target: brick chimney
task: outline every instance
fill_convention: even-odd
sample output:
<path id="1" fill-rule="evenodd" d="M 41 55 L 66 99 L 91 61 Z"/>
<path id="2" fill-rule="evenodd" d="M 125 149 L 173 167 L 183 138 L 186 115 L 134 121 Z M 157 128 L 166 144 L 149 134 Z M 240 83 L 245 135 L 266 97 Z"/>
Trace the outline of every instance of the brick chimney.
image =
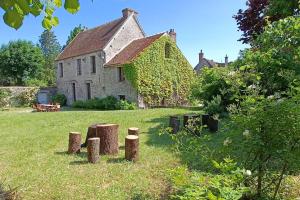
<path id="1" fill-rule="evenodd" d="M 122 10 L 123 16 L 125 18 L 127 18 L 132 15 L 138 15 L 138 11 L 137 13 L 135 10 L 128 8 L 126 8 Z"/>
<path id="2" fill-rule="evenodd" d="M 174 29 L 170 29 L 170 31 L 168 33 L 172 40 L 176 43 L 177 39 L 177 35 Z"/>
<path id="3" fill-rule="evenodd" d="M 228 60 L 228 56 L 226 54 L 225 59 L 225 66 L 228 66 L 228 62 L 229 64 Z"/>
<path id="4" fill-rule="evenodd" d="M 204 54 L 202 50 L 201 50 L 199 54 L 199 63 L 201 63 L 204 57 Z"/>

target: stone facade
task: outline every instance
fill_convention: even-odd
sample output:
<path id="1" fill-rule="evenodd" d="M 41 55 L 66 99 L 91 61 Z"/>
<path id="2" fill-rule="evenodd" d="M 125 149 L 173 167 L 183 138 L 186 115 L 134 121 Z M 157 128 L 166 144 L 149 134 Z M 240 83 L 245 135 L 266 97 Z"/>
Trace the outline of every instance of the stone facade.
<path id="1" fill-rule="evenodd" d="M 109 96 L 114 96 L 120 99 L 120 95 L 125 96 L 126 99 L 133 102 L 139 102 L 139 98 L 137 92 L 127 80 L 121 81 L 119 79 L 119 71 L 118 67 L 107 67 L 104 65 L 125 47 L 134 40 L 145 37 L 144 33 L 138 23 L 135 12 L 130 12 L 125 14 L 126 19 L 122 25 L 103 49 L 95 52 L 61 60 L 57 60 L 57 84 L 58 92 L 64 94 L 67 98 L 67 104 L 70 105 L 76 100 L 86 100 L 89 98 L 96 98 L 94 97 L 103 98 Z M 92 65 L 92 56 L 95 56 L 96 72 L 93 74 Z M 81 62 L 81 74 L 78 75 L 77 62 Z M 61 76 L 61 64 L 63 68 L 63 76 Z"/>

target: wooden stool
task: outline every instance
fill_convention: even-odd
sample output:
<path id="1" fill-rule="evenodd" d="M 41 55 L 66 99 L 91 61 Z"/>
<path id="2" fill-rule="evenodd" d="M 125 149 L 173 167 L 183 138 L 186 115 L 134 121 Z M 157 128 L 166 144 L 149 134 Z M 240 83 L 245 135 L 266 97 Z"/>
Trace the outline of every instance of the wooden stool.
<path id="1" fill-rule="evenodd" d="M 139 133 L 139 128 L 131 127 L 133 128 L 129 128 L 128 131 L 128 135 L 137 135 L 138 137 Z"/>
<path id="2" fill-rule="evenodd" d="M 127 135 L 125 139 L 125 159 L 130 161 L 134 161 L 134 162 L 138 160 L 139 156 L 139 137 L 135 135 Z"/>
<path id="3" fill-rule="evenodd" d="M 69 135 L 69 141 L 68 152 L 69 154 L 80 153 L 81 143 L 81 133 L 77 132 L 70 132 Z"/>
<path id="4" fill-rule="evenodd" d="M 99 159 L 99 152 L 100 142 L 100 138 L 89 138 L 87 144 L 88 161 L 91 163 L 96 163 Z"/>

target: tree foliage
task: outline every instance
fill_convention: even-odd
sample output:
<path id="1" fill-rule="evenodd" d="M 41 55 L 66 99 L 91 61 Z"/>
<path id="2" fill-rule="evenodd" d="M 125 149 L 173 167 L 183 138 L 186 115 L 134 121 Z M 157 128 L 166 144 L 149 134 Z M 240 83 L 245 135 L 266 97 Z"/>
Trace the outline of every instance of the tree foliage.
<path id="1" fill-rule="evenodd" d="M 282 0 L 248 0 L 246 4 L 248 9 L 244 10 L 240 9 L 234 17 L 237 23 L 239 30 L 243 32 L 242 36 L 239 41 L 241 41 L 244 43 L 250 43 L 255 40 L 258 35 L 263 32 L 264 28 L 269 22 L 273 22 L 286 17 L 295 15 L 299 13 L 299 0 L 288 0 L 290 1 Z"/>
<path id="2" fill-rule="evenodd" d="M 49 30 L 45 30 L 41 35 L 39 39 L 39 45 L 43 53 L 45 61 L 45 64 L 43 68 L 42 79 L 48 85 L 54 85 L 56 76 L 55 71 L 56 73 L 55 66 L 55 59 L 60 52 L 61 51 L 61 47 L 53 31 Z"/>
<path id="3" fill-rule="evenodd" d="M 179 105 L 186 104 L 190 95 L 190 87 L 194 79 L 194 73 L 191 66 L 173 41 L 168 36 L 163 36 L 157 40 L 143 51 L 140 55 L 129 64 L 125 64 L 125 77 L 131 82 L 138 92 L 143 98 L 145 103 L 150 106 L 165 105 Z M 165 57 L 165 44 L 169 45 L 170 55 L 169 59 Z"/>
<path id="4" fill-rule="evenodd" d="M 79 0 L 22 0 L 0 0 L 0 7 L 4 12 L 3 19 L 6 24 L 11 27 L 17 29 L 21 27 L 23 23 L 25 16 L 31 15 L 35 16 L 44 15 L 43 21 L 42 22 L 42 26 L 46 29 L 50 29 L 54 26 L 56 26 L 60 23 L 58 17 L 53 16 L 54 12 L 57 8 L 61 8 L 64 3 L 65 10 L 72 14 L 76 13 L 80 8 Z"/>
<path id="5" fill-rule="evenodd" d="M 79 33 L 85 31 L 83 30 L 87 30 L 87 27 L 83 26 L 80 24 L 79 25 L 75 27 L 71 30 L 69 35 L 65 46 L 64 45 L 64 49 Z"/>
<path id="6" fill-rule="evenodd" d="M 0 73 L 4 78 L 3 82 L 10 85 L 24 85 L 27 80 L 35 78 L 39 78 L 41 70 L 42 70 L 44 62 L 44 58 L 41 49 L 35 45 L 31 42 L 22 40 L 12 41 L 7 44 L 8 45 L 3 45 L 0 50 Z"/>

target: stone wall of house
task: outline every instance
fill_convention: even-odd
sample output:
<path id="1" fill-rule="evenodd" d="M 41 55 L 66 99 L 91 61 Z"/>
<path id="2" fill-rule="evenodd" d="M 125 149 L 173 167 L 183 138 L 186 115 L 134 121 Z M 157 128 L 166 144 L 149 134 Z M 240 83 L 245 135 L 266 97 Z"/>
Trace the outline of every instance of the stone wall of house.
<path id="1" fill-rule="evenodd" d="M 146 37 L 145 36 L 143 32 L 140 28 L 134 15 L 131 15 L 127 20 L 124 25 L 119 31 L 113 39 L 112 37 L 112 39 L 104 50 L 106 54 L 106 60 L 107 62 L 111 59 L 117 54 L 125 47 L 129 44 L 134 40 L 142 38 Z"/>
<path id="2" fill-rule="evenodd" d="M 139 38 L 144 37 L 144 36 L 135 19 L 131 16 L 118 33 L 111 41 L 107 49 L 104 49 L 104 52 L 101 51 L 88 54 L 67 59 L 57 62 L 57 84 L 58 92 L 64 94 L 67 98 L 67 104 L 70 105 L 74 102 L 73 88 L 73 84 L 75 84 L 76 100 L 88 100 L 87 87 L 87 83 L 90 83 L 91 87 L 91 98 L 97 97 L 102 98 L 113 95 L 118 98 L 121 95 L 125 95 L 126 99 L 134 102 L 138 102 L 138 96 L 136 91 L 127 80 L 119 82 L 118 67 L 105 67 L 104 63 L 110 59 L 132 41 Z M 96 57 L 96 73 L 92 73 L 91 55 Z M 77 76 L 77 59 L 81 59 L 81 64 L 82 74 Z M 63 77 L 60 77 L 59 63 L 63 63 Z M 105 54 L 105 57 L 101 56 Z"/>

